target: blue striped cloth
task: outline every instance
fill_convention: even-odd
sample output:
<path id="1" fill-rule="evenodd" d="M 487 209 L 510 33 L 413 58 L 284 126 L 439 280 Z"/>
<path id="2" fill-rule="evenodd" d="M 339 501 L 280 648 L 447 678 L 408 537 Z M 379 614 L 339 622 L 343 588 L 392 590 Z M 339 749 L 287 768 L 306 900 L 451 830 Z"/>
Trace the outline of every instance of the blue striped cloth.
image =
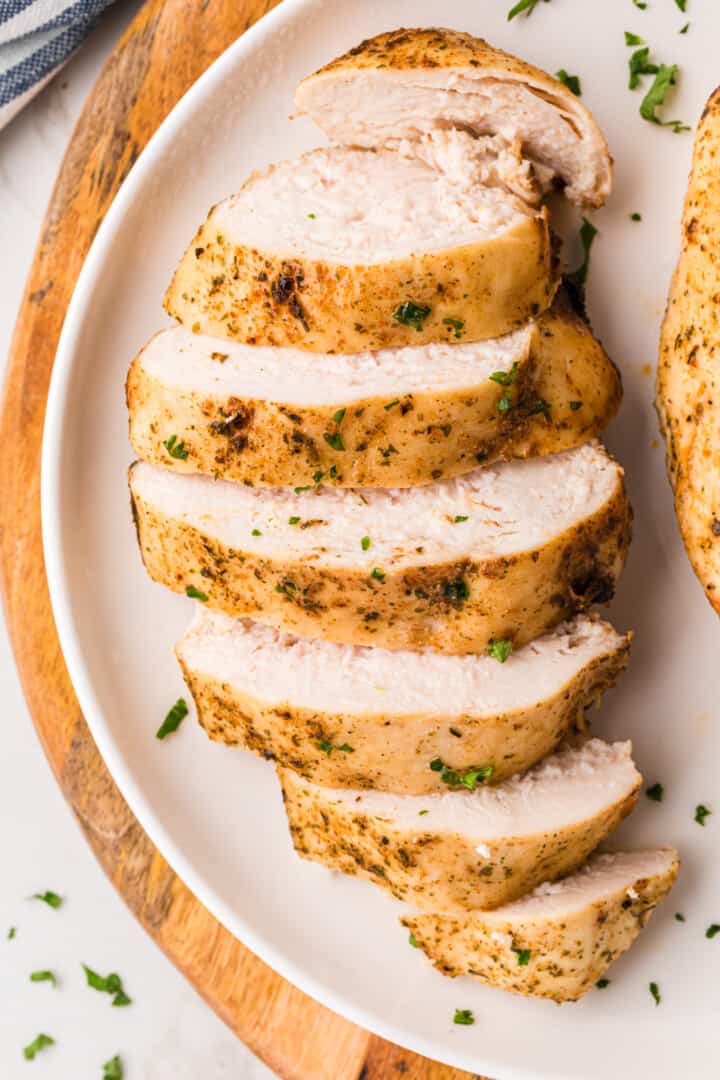
<path id="1" fill-rule="evenodd" d="M 42 87 L 59 69 L 86 37 L 98 16 L 113 0 L 0 0 L 0 129 L 4 126 Z"/>

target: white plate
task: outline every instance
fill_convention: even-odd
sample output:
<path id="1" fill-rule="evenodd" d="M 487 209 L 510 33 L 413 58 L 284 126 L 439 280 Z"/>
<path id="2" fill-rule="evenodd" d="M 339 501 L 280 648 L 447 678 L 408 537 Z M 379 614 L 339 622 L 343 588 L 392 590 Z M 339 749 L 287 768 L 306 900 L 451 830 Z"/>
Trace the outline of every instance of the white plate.
<path id="1" fill-rule="evenodd" d="M 98 233 L 73 297 L 58 353 L 49 400 L 43 464 L 43 517 L 48 573 L 59 634 L 78 697 L 104 759 L 142 826 L 197 896 L 233 933 L 282 974 L 327 1005 L 373 1031 L 430 1057 L 502 1080 L 716 1077 L 715 1045 L 720 981 L 720 939 L 706 940 L 705 927 L 720 918 L 720 861 L 717 856 L 720 792 L 718 624 L 690 571 L 678 538 L 652 404 L 652 376 L 660 318 L 679 239 L 678 222 L 692 139 L 647 123 L 637 114 L 641 93 L 628 91 L 624 29 L 643 35 L 663 61 L 680 63 L 681 81 L 670 112 L 694 123 L 716 79 L 720 7 L 692 0 L 684 17 L 670 0 L 651 0 L 647 10 L 589 0 L 540 2 L 531 18 L 506 22 L 507 0 L 287 0 L 227 52 L 177 106 L 136 164 Z M 123 386 L 129 360 L 152 332 L 165 323 L 160 300 L 178 258 L 212 203 L 237 188 L 250 170 L 322 142 L 308 120 L 290 122 L 291 90 L 298 79 L 364 37 L 396 26 L 441 24 L 478 33 L 551 71 L 564 67 L 582 78 L 583 94 L 608 136 L 617 163 L 615 192 L 607 209 L 593 215 L 600 232 L 593 251 L 589 301 L 596 327 L 624 375 L 626 400 L 608 441 L 626 466 L 636 514 L 635 542 L 613 615 L 617 624 L 637 631 L 630 671 L 603 707 L 595 731 L 610 737 L 631 737 L 648 782 L 663 781 L 666 793 L 662 805 L 644 799 L 617 840 L 632 845 L 677 842 L 684 861 L 680 883 L 631 953 L 613 967 L 611 987 L 563 1009 L 490 990 L 470 980 L 447 980 L 427 966 L 396 921 L 401 908 L 372 887 L 300 861 L 292 852 L 272 769 L 252 756 L 211 744 L 192 722 L 164 744 L 153 738 L 160 719 L 184 688 L 171 649 L 190 615 L 190 603 L 147 581 L 136 548 L 124 476 L 129 459 Z M 718 811 L 701 830 L 692 818 L 701 800 Z M 455 1007 L 474 1009 L 475 1027 L 453 1025 Z M 647 988 L 652 979 L 660 984 L 663 1004 L 656 1008 Z M 677 34 L 688 17 L 691 31 Z"/>

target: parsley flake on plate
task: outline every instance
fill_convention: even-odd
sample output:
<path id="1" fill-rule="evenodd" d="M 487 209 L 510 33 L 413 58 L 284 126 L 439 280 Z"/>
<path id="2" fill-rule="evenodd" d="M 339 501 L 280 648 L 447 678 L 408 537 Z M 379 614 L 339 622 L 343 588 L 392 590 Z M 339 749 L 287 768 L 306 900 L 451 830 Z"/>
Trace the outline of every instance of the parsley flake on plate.
<path id="1" fill-rule="evenodd" d="M 649 991 L 653 998 L 657 1007 L 661 1001 L 661 996 L 658 984 L 655 982 L 649 982 Z"/>
<path id="2" fill-rule="evenodd" d="M 441 780 L 451 788 L 464 787 L 472 791 L 481 783 L 490 778 L 494 770 L 494 766 L 490 765 L 484 766 L 475 766 L 462 770 L 451 769 L 442 759 L 438 757 L 432 760 L 429 765 L 432 771 L 441 773 Z"/>
<path id="3" fill-rule="evenodd" d="M 475 1024 L 475 1019 L 472 1010 L 468 1009 L 456 1009 L 454 1015 L 453 1022 L 456 1024 L 469 1026 Z"/>
<path id="4" fill-rule="evenodd" d="M 565 276 L 572 286 L 579 287 L 584 287 L 586 283 L 589 269 L 591 248 L 594 240 L 598 232 L 597 228 L 588 220 L 583 217 L 579 233 L 583 256 L 582 263 L 576 268 Z"/>
<path id="5" fill-rule="evenodd" d="M 645 793 L 648 798 L 654 801 L 659 802 L 663 801 L 664 792 L 664 788 L 662 784 L 658 782 L 647 788 Z"/>
<path id="6" fill-rule="evenodd" d="M 31 973 L 29 977 L 31 982 L 50 982 L 53 988 L 57 987 L 57 979 L 54 973 L 49 970 L 39 970 Z"/>
<path id="7" fill-rule="evenodd" d="M 576 96 L 581 96 L 581 86 L 580 79 L 578 75 L 569 74 L 564 67 L 555 72 L 556 78 L 572 92 Z"/>
<path id="8" fill-rule="evenodd" d="M 34 1060 L 36 1054 L 46 1048 L 55 1044 L 55 1039 L 45 1033 L 39 1033 L 32 1042 L 25 1046 L 23 1050 L 23 1055 L 26 1060 Z"/>
<path id="9" fill-rule="evenodd" d="M 183 698 L 179 698 L 168 712 L 156 733 L 156 738 L 160 740 L 165 739 L 168 735 L 177 731 L 185 717 L 188 715 L 188 707 L 186 702 Z"/>
<path id="10" fill-rule="evenodd" d="M 185 591 L 187 596 L 190 598 L 195 599 L 203 603 L 208 601 L 208 596 L 191 584 L 187 586 Z"/>
<path id="11" fill-rule="evenodd" d="M 511 654 L 513 650 L 513 645 L 511 641 L 499 639 L 490 642 L 487 649 L 488 655 L 501 663 L 505 662 Z"/>
<path id="12" fill-rule="evenodd" d="M 174 434 L 167 439 L 163 441 L 163 445 L 171 458 L 179 460 L 186 460 L 188 456 L 188 452 L 184 445 L 184 441 L 177 442 L 177 435 Z"/>
<path id="13" fill-rule="evenodd" d="M 35 893 L 29 898 L 40 900 L 52 908 L 57 910 L 62 904 L 62 897 L 50 890 L 48 890 L 43 893 Z"/>
<path id="14" fill-rule="evenodd" d="M 696 807 L 694 819 L 696 823 L 704 827 L 705 825 L 705 819 L 713 813 L 709 808 L 702 804 L 698 804 Z"/>
<path id="15" fill-rule="evenodd" d="M 706 938 L 711 939 L 715 937 L 720 931 L 720 924 L 712 923 L 707 929 L 705 933 Z"/>
<path id="16" fill-rule="evenodd" d="M 113 997 L 112 1006 L 125 1006 L 131 1004 L 131 1000 L 124 990 L 121 977 L 116 973 L 111 973 L 107 976 L 102 976 L 84 964 L 81 964 L 86 975 L 87 985 L 96 991 L 106 993 Z"/>
<path id="17" fill-rule="evenodd" d="M 103 1071 L 103 1075 L 102 1080 L 123 1080 L 124 1072 L 122 1062 L 118 1054 L 102 1065 Z"/>

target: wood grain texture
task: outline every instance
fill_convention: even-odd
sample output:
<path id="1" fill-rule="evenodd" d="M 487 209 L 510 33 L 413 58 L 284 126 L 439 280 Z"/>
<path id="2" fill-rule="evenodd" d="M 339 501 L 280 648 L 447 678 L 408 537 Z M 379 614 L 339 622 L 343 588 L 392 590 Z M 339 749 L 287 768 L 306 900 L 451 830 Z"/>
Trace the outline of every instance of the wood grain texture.
<path id="1" fill-rule="evenodd" d="M 39 497 L 41 436 L 48 385 L 57 342 L 70 295 L 90 243 L 117 190 L 149 138 L 177 100 L 217 55 L 278 0 L 148 0 L 110 57 L 79 120 L 54 189 L 15 330 L 5 383 L 0 424 L 5 465 L 0 476 L 0 557 L 7 621 L 26 699 L 49 762 L 102 867 L 147 931 L 226 1023 L 284 1080 L 469 1080 L 469 1074 L 428 1061 L 374 1037 L 316 1003 L 274 973 L 228 933 L 194 897 L 147 838 L 115 786 L 91 738 L 69 681 L 52 617 L 42 556 Z"/>

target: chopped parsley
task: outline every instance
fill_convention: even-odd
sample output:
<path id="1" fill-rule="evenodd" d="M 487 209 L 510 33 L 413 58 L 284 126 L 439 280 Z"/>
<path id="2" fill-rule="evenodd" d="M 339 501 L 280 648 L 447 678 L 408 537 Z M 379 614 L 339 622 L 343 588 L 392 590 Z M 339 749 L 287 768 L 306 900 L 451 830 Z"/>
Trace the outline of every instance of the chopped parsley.
<path id="1" fill-rule="evenodd" d="M 102 1080 L 123 1080 L 124 1074 L 123 1066 L 119 1056 L 115 1055 L 112 1059 L 102 1065 L 103 1071 L 103 1075 Z"/>
<path id="2" fill-rule="evenodd" d="M 453 1022 L 456 1024 L 469 1026 L 475 1024 L 475 1019 L 472 1010 L 468 1009 L 456 1009 L 454 1015 Z M 534 0 L 535 4 L 538 0 Z"/>
<path id="3" fill-rule="evenodd" d="M 531 404 L 528 410 L 528 415 L 530 416 L 540 414 L 549 415 L 551 407 L 547 401 L 541 398 L 536 398 Z"/>
<path id="4" fill-rule="evenodd" d="M 168 735 L 177 731 L 185 717 L 188 715 L 188 707 L 186 702 L 183 698 L 179 698 L 168 712 L 156 733 L 156 738 L 160 740 L 165 739 Z"/>
<path id="5" fill-rule="evenodd" d="M 423 809 L 418 812 L 418 816 L 423 816 L 428 814 L 430 810 L 426 809 Z"/>
<path id="6" fill-rule="evenodd" d="M 586 283 L 588 274 L 591 248 L 598 231 L 594 225 L 584 217 L 583 217 L 579 235 L 583 253 L 583 259 L 580 265 L 574 270 L 566 275 L 571 285 L 578 287 L 584 287 Z"/>
<path id="7" fill-rule="evenodd" d="M 646 9 L 648 5 L 644 0 L 632 0 L 633 4 L 638 8 L 642 10 Z"/>
<path id="8" fill-rule="evenodd" d="M 46 1048 L 55 1044 L 55 1040 L 50 1036 L 41 1032 L 31 1043 L 24 1047 L 23 1052 L 25 1060 L 34 1060 L 36 1054 Z"/>
<path id="9" fill-rule="evenodd" d="M 414 948 L 419 948 L 419 944 L 414 936 L 414 934 L 410 931 L 408 939 L 409 944 Z"/>
<path id="10" fill-rule="evenodd" d="M 316 219 L 316 214 L 313 212 L 309 212 L 306 216 L 310 219 Z"/>
<path id="11" fill-rule="evenodd" d="M 575 411 L 579 410 L 582 406 L 583 402 L 581 401 L 569 401 L 569 407 L 571 411 Z"/>
<path id="12" fill-rule="evenodd" d="M 496 371 L 489 376 L 489 379 L 504 387 L 510 386 L 516 381 L 519 363 L 516 360 L 509 371 Z"/>
<path id="13" fill-rule="evenodd" d="M 510 21 L 518 15 L 525 12 L 527 18 L 530 16 L 539 2 L 539 0 L 519 0 L 510 10 L 507 16 L 507 20 Z M 544 2 L 549 2 L 549 0 L 544 0 Z"/>
<path id="14" fill-rule="evenodd" d="M 464 322 L 457 318 L 451 317 L 447 317 L 442 320 L 443 324 L 452 328 L 454 332 L 454 337 L 457 339 L 461 338 L 464 327 Z"/>
<path id="15" fill-rule="evenodd" d="M 360 542 L 362 550 L 367 551 L 372 546 L 372 542 L 369 536 L 362 537 Z"/>
<path id="16" fill-rule="evenodd" d="M 204 603 L 208 601 L 208 596 L 191 584 L 187 586 L 185 592 L 188 597 Z"/>
<path id="17" fill-rule="evenodd" d="M 294 487 L 294 493 L 298 494 L 302 493 L 311 489 L 312 485 L 305 485 L 301 486 Z"/>
<path id="18" fill-rule="evenodd" d="M 400 399 L 395 398 L 391 401 L 383 406 L 385 411 L 388 411 L 396 406 L 400 403 Z"/>
<path id="19" fill-rule="evenodd" d="M 431 308 L 428 306 L 415 304 L 413 301 L 406 301 L 398 306 L 393 313 L 393 318 L 400 323 L 414 329 L 418 332 L 422 330 L 424 321 L 431 314 Z"/>
<path id="20" fill-rule="evenodd" d="M 125 1006 L 131 1004 L 131 1000 L 125 992 L 123 988 L 121 977 L 116 973 L 111 973 L 105 977 L 100 975 L 91 969 L 87 965 L 81 964 L 85 972 L 88 986 L 99 992 L 110 994 L 113 998 L 112 1003 L 113 1006 Z"/>
<path id="21" fill-rule="evenodd" d="M 648 798 L 654 801 L 659 802 L 663 801 L 664 789 L 662 784 L 658 782 L 647 788 L 645 793 Z"/>
<path id="22" fill-rule="evenodd" d="M 676 921 L 685 923 L 685 918 L 684 914 L 680 912 L 676 912 L 674 917 Z"/>
<path id="23" fill-rule="evenodd" d="M 14 927 L 10 927 L 7 933 L 7 940 L 13 940 L 15 937 L 17 932 L 16 927 L 12 926 Z"/>
<path id="24" fill-rule="evenodd" d="M 576 96 L 581 96 L 581 85 L 579 76 L 570 74 L 563 68 L 562 68 L 555 72 L 556 78 L 572 92 Z"/>
<path id="25" fill-rule="evenodd" d="M 254 528 L 251 533 L 252 536 L 260 536 L 263 534 L 262 533 L 259 529 L 255 528 Z"/>
<path id="26" fill-rule="evenodd" d="M 679 30 L 679 34 L 685 34 L 689 31 L 690 23 L 688 22 Z"/>
<path id="27" fill-rule="evenodd" d="M 661 997 L 658 984 L 655 982 L 649 982 L 649 990 L 655 1002 L 656 1006 L 660 1005 Z"/>
<path id="28" fill-rule="evenodd" d="M 345 416 L 346 412 L 346 408 L 343 407 L 336 412 L 333 416 L 333 420 L 337 425 L 341 424 Z"/>
<path id="29" fill-rule="evenodd" d="M 518 966 L 528 966 L 531 956 L 531 950 L 527 948 L 519 948 L 513 947 L 512 951 L 516 954 Z"/>
<path id="30" fill-rule="evenodd" d="M 681 12 L 685 13 L 686 11 L 687 0 L 675 0 L 676 5 Z"/>
<path id="31" fill-rule="evenodd" d="M 337 451 L 345 451 L 345 446 L 342 437 L 338 431 L 334 433 L 323 433 L 323 437 L 327 444 L 333 449 Z"/>
<path id="32" fill-rule="evenodd" d="M 707 929 L 705 933 L 706 938 L 711 939 L 715 937 L 720 931 L 720 924 L 712 923 Z"/>
<path id="33" fill-rule="evenodd" d="M 318 740 L 316 744 L 329 758 L 334 750 L 340 751 L 346 753 L 353 753 L 354 749 L 349 744 L 345 743 L 335 746 L 329 740 Z"/>
<path id="34" fill-rule="evenodd" d="M 610 984 L 610 980 L 606 978 L 601 978 L 595 982 L 596 988 L 600 989 L 604 989 Z"/>
<path id="35" fill-rule="evenodd" d="M 299 524 L 301 520 L 300 516 L 291 516 L 288 520 L 288 524 L 293 526 Z"/>
<path id="36" fill-rule="evenodd" d="M 625 31 L 624 36 L 626 46 L 641 46 L 646 44 L 643 38 L 631 32 Z"/>
<path id="37" fill-rule="evenodd" d="M 167 439 L 163 441 L 163 445 L 172 459 L 186 460 L 188 456 L 188 452 L 183 441 L 177 442 L 177 435 L 174 434 Z"/>
<path id="38" fill-rule="evenodd" d="M 468 515 L 456 515 L 454 519 L 454 523 L 460 523 L 464 522 L 468 520 Z"/>
<path id="39" fill-rule="evenodd" d="M 513 645 L 511 641 L 499 639 L 490 642 L 487 649 L 488 655 L 501 663 L 505 662 L 511 654 L 513 650 Z"/>
<path id="40" fill-rule="evenodd" d="M 712 814 L 712 811 L 703 804 L 698 804 L 696 807 L 694 821 L 703 827 L 705 824 L 705 819 Z"/>
<path id="41" fill-rule="evenodd" d="M 475 790 L 478 784 L 490 778 L 494 770 L 494 766 L 474 766 L 462 771 L 453 770 L 442 761 L 439 757 L 432 760 L 429 765 L 432 771 L 441 773 L 441 781 L 452 788 L 465 787 L 469 790 Z"/>
<path id="42" fill-rule="evenodd" d="M 640 222 L 642 219 L 640 212 L 634 212 L 629 215 L 629 219 L 634 222 Z"/>
<path id="43" fill-rule="evenodd" d="M 52 891 L 48 890 L 46 892 L 33 894 L 30 898 L 40 900 L 55 910 L 61 907 L 62 901 L 62 897 Z"/>
<path id="44" fill-rule="evenodd" d="M 497 401 L 496 405 L 499 412 L 507 412 L 512 406 L 509 389 L 506 389 Z"/>
<path id="45" fill-rule="evenodd" d="M 57 979 L 54 973 L 49 970 L 39 970 L 31 973 L 29 977 L 31 982 L 50 982 L 53 988 L 57 987 Z"/>
<path id="46" fill-rule="evenodd" d="M 657 74 L 659 69 L 657 64 L 650 61 L 649 56 L 650 51 L 648 46 L 639 49 L 631 55 L 628 61 L 629 71 L 629 89 L 634 90 L 640 85 L 640 76 L 647 74 Z"/>
<path id="47" fill-rule="evenodd" d="M 374 567 L 372 571 L 370 577 L 381 582 L 385 581 L 386 574 L 384 570 L 378 567 Z"/>
<path id="48" fill-rule="evenodd" d="M 677 133 L 690 130 L 689 126 L 677 120 L 668 121 L 662 120 L 656 115 L 656 110 L 664 104 L 667 95 L 671 88 L 676 85 L 678 68 L 676 64 L 670 65 L 660 64 L 653 83 L 640 105 L 640 114 L 644 119 L 657 124 L 670 127 Z"/>

